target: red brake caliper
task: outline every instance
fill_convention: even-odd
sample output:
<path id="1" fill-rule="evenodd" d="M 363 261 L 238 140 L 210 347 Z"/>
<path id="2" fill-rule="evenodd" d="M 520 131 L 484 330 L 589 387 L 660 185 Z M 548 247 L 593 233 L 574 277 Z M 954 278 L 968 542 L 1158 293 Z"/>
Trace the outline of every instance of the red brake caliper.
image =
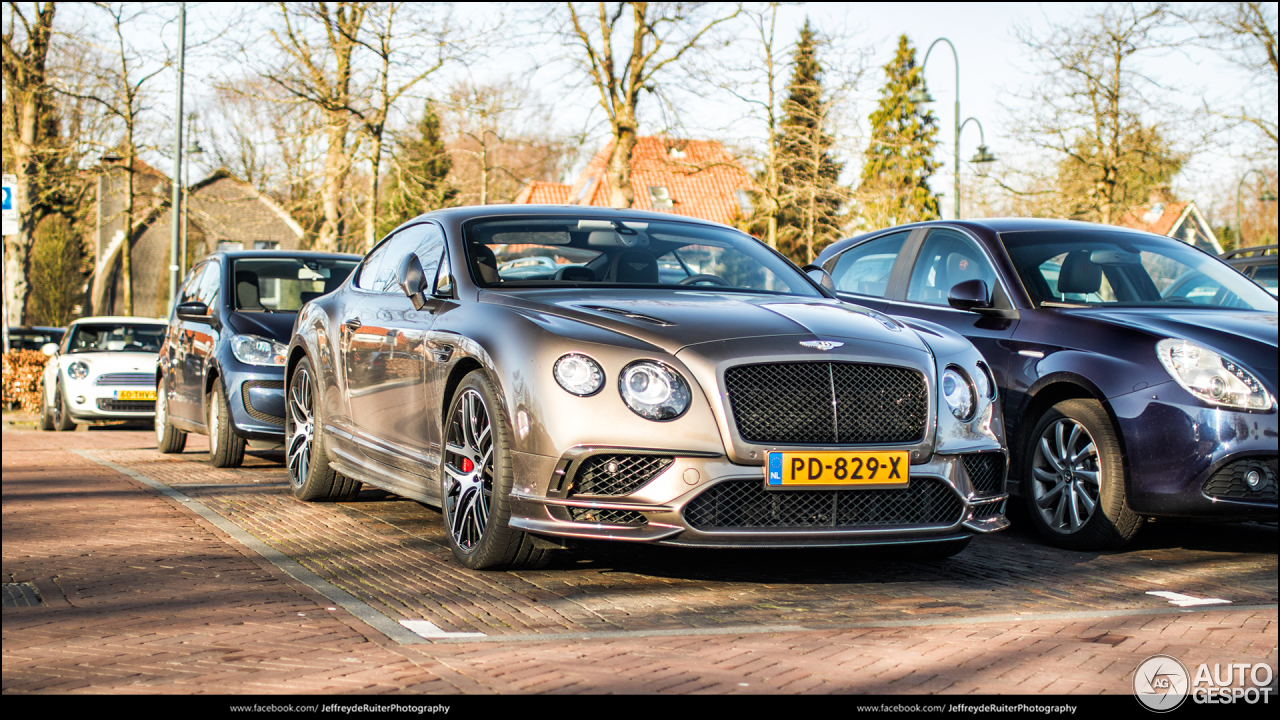
<path id="1" fill-rule="evenodd" d="M 463 458 L 461 462 L 461 470 L 465 473 L 470 473 L 474 469 L 474 465 L 472 461 L 467 458 Z"/>

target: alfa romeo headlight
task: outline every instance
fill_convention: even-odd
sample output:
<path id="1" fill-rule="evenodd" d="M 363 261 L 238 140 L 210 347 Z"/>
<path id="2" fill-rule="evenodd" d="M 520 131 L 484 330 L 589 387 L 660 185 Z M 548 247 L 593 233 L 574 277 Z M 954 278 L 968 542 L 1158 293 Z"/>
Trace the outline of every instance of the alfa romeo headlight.
<path id="1" fill-rule="evenodd" d="M 75 361 L 70 364 L 67 369 L 67 375 L 73 379 L 80 380 L 86 378 L 89 372 L 89 369 L 86 363 L 82 361 Z"/>
<path id="2" fill-rule="evenodd" d="M 1176 382 L 1195 397 L 1214 405 L 1253 410 L 1269 410 L 1272 405 L 1272 398 L 1255 376 L 1233 361 L 1206 347 L 1187 340 L 1170 338 L 1159 341 L 1156 345 L 1158 359 Z"/>
<path id="3" fill-rule="evenodd" d="M 234 356 L 241 362 L 252 365 L 269 366 L 283 366 L 286 361 L 287 346 L 265 338 L 245 335 L 237 335 L 231 339 L 231 348 Z"/>
<path id="4" fill-rule="evenodd" d="M 629 408 L 644 418 L 656 421 L 664 421 L 679 418 L 688 408 L 691 401 L 691 393 L 688 385 L 678 372 L 660 363 L 645 360 L 633 362 L 624 368 L 619 379 L 620 394 Z"/>
<path id="5" fill-rule="evenodd" d="M 976 407 L 975 393 L 971 381 L 959 370 L 953 367 L 949 367 L 944 370 L 941 383 L 941 393 L 951 412 L 955 417 L 963 421 L 971 420 Z"/>
<path id="6" fill-rule="evenodd" d="M 594 360 L 582 354 L 572 353 L 563 356 L 556 361 L 553 370 L 555 378 L 562 388 L 572 394 L 584 397 L 593 395 L 599 391 L 603 386 L 605 378 L 603 370 Z"/>

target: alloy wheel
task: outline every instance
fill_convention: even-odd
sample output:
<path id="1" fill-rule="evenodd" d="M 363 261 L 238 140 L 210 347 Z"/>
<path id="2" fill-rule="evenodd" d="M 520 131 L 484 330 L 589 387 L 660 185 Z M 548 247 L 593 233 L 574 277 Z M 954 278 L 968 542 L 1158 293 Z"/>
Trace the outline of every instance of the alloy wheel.
<path id="1" fill-rule="evenodd" d="M 64 401 L 60 386 L 56 388 L 55 394 L 53 416 L 55 429 L 59 430 L 63 429 L 63 415 L 64 409 L 63 405 Z"/>
<path id="2" fill-rule="evenodd" d="M 1069 418 L 1062 418 L 1048 425 L 1038 440 L 1032 471 L 1034 482 L 1030 485 L 1035 509 L 1049 530 L 1061 534 L 1075 533 L 1088 522 L 1097 509 L 1100 493 L 1100 469 L 1098 453 L 1093 439 L 1081 424 Z"/>
<path id="3" fill-rule="evenodd" d="M 461 396 L 449 426 L 445 458 L 446 487 L 444 495 L 451 536 L 458 547 L 469 552 L 481 539 L 488 524 L 493 488 L 493 443 L 491 421 L 487 407 L 479 393 L 469 387 Z"/>
<path id="4" fill-rule="evenodd" d="M 287 460 L 290 478 L 295 487 L 300 487 L 305 483 L 310 465 L 315 428 L 314 422 L 312 388 L 309 374 L 305 368 L 300 368 L 294 376 L 290 386 L 288 407 L 291 423 L 291 432 L 286 442 Z"/>
<path id="5" fill-rule="evenodd" d="M 162 384 L 157 390 L 157 395 L 154 425 L 157 441 L 157 445 L 160 446 L 164 444 L 164 439 L 166 419 L 166 402 L 164 388 Z"/>
<path id="6" fill-rule="evenodd" d="M 220 430 L 220 411 L 217 400 L 217 392 L 209 394 L 209 412 L 208 416 L 209 452 L 210 456 L 216 456 L 218 448 L 218 441 Z"/>

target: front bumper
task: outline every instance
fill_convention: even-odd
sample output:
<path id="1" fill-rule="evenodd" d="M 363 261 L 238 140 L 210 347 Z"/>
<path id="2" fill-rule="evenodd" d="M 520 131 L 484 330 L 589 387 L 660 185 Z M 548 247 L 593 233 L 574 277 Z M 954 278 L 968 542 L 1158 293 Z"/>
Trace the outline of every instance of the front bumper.
<path id="1" fill-rule="evenodd" d="M 1128 469 L 1127 503 L 1134 512 L 1153 517 L 1276 518 L 1277 412 L 1243 412 L 1205 406 L 1172 381 L 1110 400 L 1125 446 Z M 1261 484 L 1257 487 L 1232 488 L 1232 475 L 1245 475 L 1250 468 L 1260 471 Z"/>
<path id="2" fill-rule="evenodd" d="M 909 487 L 903 490 L 765 490 L 762 467 L 732 464 L 727 458 L 615 448 L 580 448 L 559 459 L 515 452 L 516 481 L 511 525 L 534 534 L 566 538 L 618 540 L 701 547 L 814 547 L 901 544 L 954 540 L 1004 529 L 1009 524 L 1004 515 L 1006 454 L 1002 451 L 982 453 L 999 474 L 992 476 L 986 465 L 979 479 L 979 465 L 958 455 L 935 455 L 929 462 L 910 466 Z M 576 494 L 574 490 L 589 459 L 647 457 L 671 460 L 653 478 L 626 494 L 609 496 Z"/>
<path id="3" fill-rule="evenodd" d="M 254 368 L 250 370 L 230 367 L 224 363 L 222 378 L 230 407 L 233 433 L 245 439 L 284 442 L 284 414 L 285 410 L 283 368 Z"/>
<path id="4" fill-rule="evenodd" d="M 155 385 L 123 385 L 99 386 L 89 381 L 69 382 L 64 390 L 67 410 L 73 420 L 84 422 L 111 420 L 152 419 L 155 414 Z M 136 400 L 120 400 L 120 394 L 129 392 L 140 393 L 151 393 L 150 399 Z"/>

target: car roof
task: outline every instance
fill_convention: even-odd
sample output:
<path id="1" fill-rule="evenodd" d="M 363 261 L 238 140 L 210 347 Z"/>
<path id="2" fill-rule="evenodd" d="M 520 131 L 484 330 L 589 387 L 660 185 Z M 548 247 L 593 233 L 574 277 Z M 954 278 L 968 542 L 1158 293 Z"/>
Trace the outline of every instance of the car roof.
<path id="1" fill-rule="evenodd" d="M 573 205 L 551 205 L 507 204 L 503 205 L 474 205 L 436 210 L 413 219 L 409 222 L 430 218 L 459 222 L 479 217 L 522 216 L 577 216 L 587 218 L 597 217 L 604 219 L 632 219 L 659 222 L 685 222 L 719 228 L 734 228 L 698 218 L 676 214 L 641 210 Z"/>
<path id="2" fill-rule="evenodd" d="M 92 316 L 76 319 L 69 325 L 74 325 L 82 323 L 98 322 L 107 323 L 135 323 L 146 324 L 167 325 L 169 320 L 162 318 L 139 317 L 133 316 Z"/>
<path id="3" fill-rule="evenodd" d="M 229 260 L 252 258 L 335 258 L 357 260 L 363 259 L 363 255 L 359 254 L 296 250 L 228 250 L 212 252 L 208 257 L 231 259 Z"/>

